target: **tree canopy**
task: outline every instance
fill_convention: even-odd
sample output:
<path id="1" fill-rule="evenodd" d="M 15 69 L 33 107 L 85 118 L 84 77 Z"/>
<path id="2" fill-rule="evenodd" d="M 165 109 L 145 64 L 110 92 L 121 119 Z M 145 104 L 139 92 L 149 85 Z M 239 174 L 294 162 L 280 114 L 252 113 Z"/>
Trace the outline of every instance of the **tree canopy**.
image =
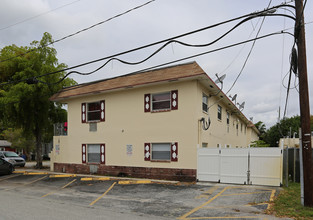
<path id="1" fill-rule="evenodd" d="M 281 138 L 296 135 L 294 136 L 299 137 L 298 131 L 301 126 L 300 120 L 300 116 L 294 116 L 290 118 L 285 118 L 275 125 L 268 129 L 264 135 L 264 136 L 263 140 L 272 147 L 274 147 L 278 146 L 279 140 Z"/>
<path id="2" fill-rule="evenodd" d="M 43 140 L 43 136 L 51 127 L 53 123 L 64 121 L 64 113 L 61 104 L 52 103 L 49 99 L 52 95 L 64 87 L 73 85 L 77 82 L 69 78 L 61 80 L 65 75 L 64 71 L 53 74 L 49 74 L 63 69 L 67 67 L 64 63 L 59 63 L 56 57 L 57 53 L 55 49 L 46 45 L 53 42 L 52 37 L 49 33 L 44 33 L 41 41 L 34 41 L 28 46 L 23 46 L 19 47 L 15 45 L 7 46 L 1 49 L 0 54 L 0 78 L 1 82 L 0 91 L 0 112 L 3 124 L 9 126 L 16 128 L 21 128 L 25 136 L 30 135 L 34 135 L 36 142 L 36 149 L 37 167 L 42 168 L 41 148 Z"/>

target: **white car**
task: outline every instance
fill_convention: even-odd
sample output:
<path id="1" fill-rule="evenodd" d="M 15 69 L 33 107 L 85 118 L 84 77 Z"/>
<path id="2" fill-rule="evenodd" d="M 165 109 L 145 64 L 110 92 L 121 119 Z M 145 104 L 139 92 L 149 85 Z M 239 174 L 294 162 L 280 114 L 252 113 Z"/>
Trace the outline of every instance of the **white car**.
<path id="1" fill-rule="evenodd" d="M 14 152 L 8 151 L 0 151 L 0 158 L 1 158 L 6 161 L 10 163 L 15 167 L 17 166 L 24 167 L 25 165 L 25 160 Z"/>

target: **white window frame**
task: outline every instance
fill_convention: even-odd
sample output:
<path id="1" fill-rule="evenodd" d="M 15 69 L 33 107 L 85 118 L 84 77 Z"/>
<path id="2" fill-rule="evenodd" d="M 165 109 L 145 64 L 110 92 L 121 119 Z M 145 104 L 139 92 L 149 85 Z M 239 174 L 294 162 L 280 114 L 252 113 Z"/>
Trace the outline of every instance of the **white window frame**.
<path id="1" fill-rule="evenodd" d="M 85 112 L 87 112 L 86 117 L 87 115 L 87 122 L 97 122 L 101 120 L 101 102 L 99 101 L 95 101 L 97 102 L 91 102 L 86 104 L 87 111 Z M 94 112 L 99 112 L 99 119 L 93 120 L 89 120 L 89 113 L 93 113 Z M 90 111 L 89 109 L 89 105 L 91 104 L 95 104 L 93 103 L 98 103 L 99 105 L 99 110 L 94 110 Z"/>
<path id="2" fill-rule="evenodd" d="M 222 106 L 218 105 L 217 108 L 217 116 L 218 120 L 222 121 Z"/>
<path id="3" fill-rule="evenodd" d="M 209 97 L 205 94 L 203 92 L 202 101 L 202 111 L 206 113 L 208 113 L 208 99 Z"/>
<path id="4" fill-rule="evenodd" d="M 171 143 L 152 143 L 151 146 L 151 161 L 171 161 Z M 168 158 L 164 158 L 156 156 L 156 153 L 154 152 L 168 152 Z"/>
<path id="5" fill-rule="evenodd" d="M 86 162 L 89 163 L 100 163 L 101 161 L 101 157 L 100 144 L 87 144 L 87 152 L 86 156 L 87 154 Z M 91 159 L 89 154 L 92 154 L 91 153 L 100 155 L 98 156 L 98 160 L 90 161 L 90 159 Z M 95 148 L 91 150 L 95 152 L 90 152 L 92 147 L 93 148 Z M 99 149 L 94 149 L 97 148 Z"/>
<path id="6" fill-rule="evenodd" d="M 171 110 L 171 91 L 166 91 L 168 92 L 163 92 L 159 93 L 151 94 L 151 110 L 154 111 L 170 110 Z M 168 108 L 164 108 L 154 109 L 154 103 L 158 103 L 159 102 L 168 102 L 169 106 Z M 168 94 L 169 98 L 170 99 L 166 99 L 154 101 L 154 97 L 160 95 L 165 95 L 163 94 Z"/>

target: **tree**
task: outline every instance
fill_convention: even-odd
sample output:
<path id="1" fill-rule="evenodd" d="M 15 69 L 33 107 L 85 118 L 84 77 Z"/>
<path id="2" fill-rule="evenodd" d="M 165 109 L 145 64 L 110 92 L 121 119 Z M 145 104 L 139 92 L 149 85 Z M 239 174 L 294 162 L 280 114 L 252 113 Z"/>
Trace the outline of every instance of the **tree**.
<path id="1" fill-rule="evenodd" d="M 264 138 L 263 140 L 272 147 L 274 147 L 278 146 L 279 140 L 281 138 L 289 136 L 290 137 L 294 135 L 295 134 L 297 138 L 300 125 L 300 116 L 293 116 L 295 117 L 287 118 L 286 118 L 282 120 L 278 123 L 267 130 L 264 136 Z M 291 134 L 290 132 L 291 130 Z"/>
<path id="2" fill-rule="evenodd" d="M 262 140 L 256 140 L 258 141 L 253 141 L 250 146 L 251 147 L 269 147 L 271 146 L 264 141 Z"/>
<path id="3" fill-rule="evenodd" d="M 3 48 L 0 53 L 0 59 L 5 61 L 0 63 L 0 72 L 3 73 L 1 80 L 10 83 L 3 84 L 0 93 L 0 104 L 1 108 L 0 112 L 7 122 L 12 124 L 16 128 L 21 128 L 25 137 L 34 135 L 36 144 L 36 168 L 42 168 L 42 148 L 43 136 L 47 130 L 57 118 L 56 114 L 61 111 L 61 104 L 57 104 L 49 101 L 49 98 L 55 93 L 66 86 L 74 85 L 75 81 L 69 78 L 62 80 L 65 75 L 64 71 L 53 74 L 46 74 L 67 68 L 65 64 L 59 63 L 56 57 L 57 52 L 54 48 L 45 46 L 54 41 L 49 33 L 44 33 L 40 42 L 34 40 L 29 46 L 23 47 L 18 47 L 15 45 L 8 46 Z"/>
<path id="4" fill-rule="evenodd" d="M 260 140 L 263 140 L 264 136 L 266 132 L 266 125 L 261 121 L 257 121 L 259 122 L 255 123 L 255 127 L 257 128 L 260 133 Z"/>
<path id="5" fill-rule="evenodd" d="M 23 150 L 25 155 L 26 155 L 27 159 L 30 159 L 30 152 L 34 149 L 35 143 L 35 139 L 33 135 L 32 135 L 27 138 L 26 139 L 23 135 L 23 131 L 20 129 L 15 129 L 10 128 L 10 129 L 4 131 L 3 134 L 4 138 L 10 142 L 12 143 L 11 147 L 15 149 L 22 150 Z"/>

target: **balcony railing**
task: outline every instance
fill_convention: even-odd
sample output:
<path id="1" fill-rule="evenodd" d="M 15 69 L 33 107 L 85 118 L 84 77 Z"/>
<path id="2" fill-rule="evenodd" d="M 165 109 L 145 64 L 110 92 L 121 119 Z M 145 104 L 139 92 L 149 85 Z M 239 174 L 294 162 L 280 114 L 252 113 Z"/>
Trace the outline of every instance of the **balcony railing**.
<path id="1" fill-rule="evenodd" d="M 67 126 L 67 122 L 63 123 L 60 123 L 54 124 L 54 136 L 67 136 L 67 130 L 68 132 Z"/>

